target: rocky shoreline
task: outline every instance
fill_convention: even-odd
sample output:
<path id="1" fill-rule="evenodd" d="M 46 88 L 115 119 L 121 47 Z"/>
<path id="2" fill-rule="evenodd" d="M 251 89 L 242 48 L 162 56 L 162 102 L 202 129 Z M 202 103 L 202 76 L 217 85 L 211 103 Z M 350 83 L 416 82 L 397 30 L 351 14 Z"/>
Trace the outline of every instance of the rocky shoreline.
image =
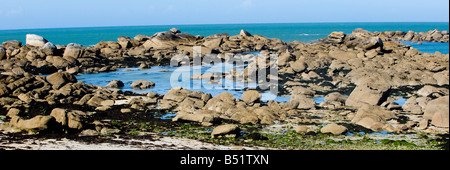
<path id="1" fill-rule="evenodd" d="M 152 133 L 149 138 L 168 134 L 214 143 L 282 148 L 270 139 L 270 134 L 279 131 L 263 132 L 265 128 L 283 124 L 283 131 L 295 132 L 295 137 L 304 139 L 311 135 L 332 134 L 325 139 L 342 137 L 349 133 L 386 131 L 397 135 L 406 134 L 417 134 L 444 135 L 448 144 L 449 122 L 449 54 L 423 53 L 396 40 L 417 41 L 448 42 L 448 32 L 435 30 L 425 33 L 383 32 L 379 34 L 356 28 L 350 35 L 335 31 L 317 43 L 285 42 L 278 39 L 254 35 L 242 30 L 240 35 L 217 34 L 208 37 L 194 36 L 174 29 L 151 36 L 139 35 L 133 38 L 119 37 L 117 42 L 101 42 L 92 47 L 84 47 L 78 44 L 55 45 L 38 35 L 28 35 L 25 45 L 18 41 L 5 41 L 0 47 L 0 130 L 8 137 L 1 137 L 2 145 L 16 133 L 42 134 L 86 136 L 95 136 L 95 139 L 123 137 L 139 138 L 144 133 Z M 274 101 L 262 102 L 260 92 L 248 89 L 239 100 L 227 92 L 214 96 L 200 92 L 175 87 L 166 94 L 123 92 L 119 89 L 95 86 L 78 81 L 74 75 L 114 71 L 118 68 L 137 67 L 144 69 L 153 66 L 168 65 L 175 54 L 184 54 L 193 60 L 193 46 L 201 46 L 202 57 L 212 53 L 225 62 L 225 55 L 256 51 L 266 54 L 278 54 L 280 91 L 291 96 L 290 102 L 279 103 Z M 162 120 L 157 117 L 168 113 L 177 113 L 176 117 L 171 120 Z M 265 68 L 248 65 L 246 70 L 256 73 Z M 325 96 L 325 101 L 318 105 L 310 97 Z M 401 95 L 409 100 L 402 106 L 395 102 Z M 196 136 L 186 133 L 196 130 L 207 131 Z M 146 82 L 141 82 L 135 87 L 144 87 Z M 259 140 L 273 142 L 268 144 Z"/>
<path id="2" fill-rule="evenodd" d="M 375 36 L 379 37 L 384 40 L 393 40 L 402 41 L 423 42 L 433 42 L 448 43 L 449 41 L 449 34 L 447 30 L 441 32 L 440 30 L 434 29 L 436 30 L 431 30 L 427 32 L 418 32 L 410 31 L 406 32 L 400 31 L 393 31 L 377 32 L 369 33 L 373 36 Z M 368 34 L 369 32 L 365 30 L 357 29 L 353 31 L 360 32 L 357 34 Z"/>

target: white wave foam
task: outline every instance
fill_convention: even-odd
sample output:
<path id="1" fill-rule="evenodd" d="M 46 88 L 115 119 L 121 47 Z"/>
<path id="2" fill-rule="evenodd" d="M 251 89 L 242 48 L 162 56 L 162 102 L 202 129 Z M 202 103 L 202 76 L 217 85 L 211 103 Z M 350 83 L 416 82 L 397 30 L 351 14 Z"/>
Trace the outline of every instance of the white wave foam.
<path id="1" fill-rule="evenodd" d="M 319 34 L 311 34 L 303 33 L 298 35 L 303 36 L 310 36 L 313 35 L 311 36 L 317 35 L 321 35 Z"/>

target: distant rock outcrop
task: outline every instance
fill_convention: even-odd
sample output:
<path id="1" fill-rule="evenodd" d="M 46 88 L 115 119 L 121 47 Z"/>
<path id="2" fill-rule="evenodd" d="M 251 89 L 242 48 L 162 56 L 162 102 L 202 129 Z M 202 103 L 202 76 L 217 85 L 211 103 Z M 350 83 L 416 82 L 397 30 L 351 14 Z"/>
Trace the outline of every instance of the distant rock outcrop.
<path id="1" fill-rule="evenodd" d="M 26 37 L 26 45 L 34 46 L 37 47 L 41 47 L 45 45 L 48 41 L 41 36 L 34 34 L 27 34 Z"/>

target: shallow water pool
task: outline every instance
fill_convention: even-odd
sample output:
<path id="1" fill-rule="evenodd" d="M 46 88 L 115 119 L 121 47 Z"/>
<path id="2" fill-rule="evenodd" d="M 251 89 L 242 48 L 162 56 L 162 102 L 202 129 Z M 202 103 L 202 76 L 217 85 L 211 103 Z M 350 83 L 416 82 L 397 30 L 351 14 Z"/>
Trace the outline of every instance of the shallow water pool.
<path id="1" fill-rule="evenodd" d="M 408 41 L 401 41 L 401 42 L 414 48 L 422 52 L 429 53 L 435 53 L 436 51 L 441 53 L 444 54 L 449 54 L 449 43 L 430 42 L 422 42 L 422 44 L 412 43 L 414 42 Z"/>
<path id="2" fill-rule="evenodd" d="M 201 73 L 210 73 L 225 72 L 234 69 L 241 71 L 245 68 L 242 66 L 235 66 L 230 64 L 222 63 L 217 65 L 205 66 L 196 66 L 192 67 L 186 66 L 181 67 L 161 66 L 155 66 L 150 69 L 126 68 L 117 69 L 117 71 L 105 73 L 85 74 L 76 76 L 77 79 L 87 84 L 91 84 L 101 86 L 106 86 L 111 80 L 121 80 L 125 86 L 119 89 L 123 91 L 132 91 L 138 93 L 145 93 L 154 92 L 160 94 L 166 94 L 171 89 L 175 87 L 181 87 L 188 90 L 197 91 L 201 91 L 205 93 L 209 93 L 213 96 L 226 92 L 233 94 L 235 97 L 240 99 L 246 88 L 247 89 L 256 89 L 259 84 L 255 83 L 243 83 L 221 78 L 217 80 L 217 84 L 209 82 L 211 80 L 191 80 L 190 77 L 183 79 L 182 75 L 177 75 L 177 73 L 191 71 Z M 260 92 L 262 96 L 261 100 L 265 102 L 272 100 L 279 102 L 286 102 L 290 101 L 290 96 L 278 96 L 278 94 L 274 94 L 268 90 L 266 91 Z M 147 80 L 155 83 L 154 87 L 149 89 L 141 90 L 131 88 L 131 84 L 137 80 Z"/>
<path id="3" fill-rule="evenodd" d="M 409 99 L 405 98 L 402 97 L 394 101 L 396 103 L 400 105 L 401 106 L 403 106 L 406 102 L 406 101 Z"/>

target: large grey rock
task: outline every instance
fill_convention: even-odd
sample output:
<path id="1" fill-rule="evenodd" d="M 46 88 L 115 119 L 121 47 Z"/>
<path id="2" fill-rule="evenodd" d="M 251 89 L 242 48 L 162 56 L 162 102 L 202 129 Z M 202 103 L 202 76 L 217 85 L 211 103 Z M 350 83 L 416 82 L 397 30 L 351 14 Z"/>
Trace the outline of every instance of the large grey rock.
<path id="1" fill-rule="evenodd" d="M 84 47 L 82 45 L 73 43 L 69 43 L 65 49 L 63 56 L 65 58 L 69 57 L 76 58 L 77 58 L 82 56 L 84 51 Z"/>
<path id="2" fill-rule="evenodd" d="M 286 66 L 288 63 L 289 62 L 290 62 L 292 57 L 293 57 L 291 53 L 289 52 L 284 52 L 286 53 L 282 53 L 278 58 L 278 65 L 282 67 L 282 66 Z"/>
<path id="3" fill-rule="evenodd" d="M 216 95 L 216 96 L 209 100 L 205 106 L 206 109 L 215 111 L 223 114 L 230 109 L 234 108 L 235 106 L 235 96 L 227 92 L 226 92 Z"/>
<path id="4" fill-rule="evenodd" d="M 261 124 L 268 124 L 266 125 L 274 124 L 274 123 L 278 118 L 278 117 L 275 112 L 271 110 L 268 106 L 262 106 L 264 107 L 260 107 L 253 110 L 253 113 L 255 113 L 260 121 Z"/>
<path id="5" fill-rule="evenodd" d="M 377 106 L 373 106 L 366 104 L 359 108 L 355 116 L 353 117 L 352 122 L 356 124 L 372 130 L 375 131 L 381 130 L 387 123 L 387 120 L 394 118 L 396 118 L 395 114 L 382 108 Z"/>
<path id="6" fill-rule="evenodd" d="M 50 115 L 51 116 L 54 118 L 55 118 L 56 122 L 60 123 L 62 126 L 67 127 L 73 129 L 81 130 L 83 127 L 88 116 L 87 115 L 85 112 L 76 110 L 69 111 L 69 110 L 58 108 L 54 108 L 56 109 L 53 109 Z"/>
<path id="7" fill-rule="evenodd" d="M 242 107 L 233 107 L 226 112 L 225 115 L 230 116 L 232 120 L 239 122 L 241 124 L 257 124 L 259 121 L 258 115 L 257 114 Z"/>
<path id="8" fill-rule="evenodd" d="M 177 43 L 173 41 L 162 40 L 157 38 L 151 38 L 151 39 L 146 41 L 143 45 L 146 50 L 152 49 L 157 50 L 163 50 L 168 49 L 172 50 L 176 47 L 178 43 Z"/>
<path id="9" fill-rule="evenodd" d="M 105 87 L 110 88 L 119 88 L 124 87 L 124 83 L 122 81 L 118 80 L 112 80 L 112 81 L 105 86 Z"/>
<path id="10" fill-rule="evenodd" d="M 0 97 L 8 95 L 10 93 L 8 87 L 7 89 L 7 85 L 2 82 L 0 82 Z"/>
<path id="11" fill-rule="evenodd" d="M 33 100 L 32 96 L 27 93 L 28 94 L 23 93 L 21 94 L 19 94 L 18 97 L 19 99 L 26 103 L 31 103 Z"/>
<path id="12" fill-rule="evenodd" d="M 134 38 L 134 40 L 141 41 L 145 41 L 150 39 L 152 37 L 145 35 L 136 35 Z"/>
<path id="13" fill-rule="evenodd" d="M 20 116 L 20 112 L 22 112 L 18 109 L 16 108 L 13 108 L 9 109 L 8 113 L 5 115 L 11 118 L 15 117 L 16 116 Z"/>
<path id="14" fill-rule="evenodd" d="M 437 81 L 437 85 L 441 86 L 445 85 L 449 85 L 449 72 L 447 69 L 446 71 L 442 71 L 434 74 L 433 77 Z"/>
<path id="15" fill-rule="evenodd" d="M 6 49 L 8 49 L 10 47 L 18 48 L 22 47 L 22 42 L 17 40 L 11 40 L 9 41 L 4 41 L 2 44 L 2 46 Z"/>
<path id="16" fill-rule="evenodd" d="M 137 80 L 131 84 L 131 87 L 137 89 L 148 89 L 153 87 L 154 85 L 155 87 L 155 83 L 150 81 L 144 80 Z"/>
<path id="17" fill-rule="evenodd" d="M 165 94 L 163 98 L 164 100 L 168 100 L 180 103 L 187 97 L 192 96 L 196 96 L 192 94 L 195 92 L 184 89 L 183 89 L 180 87 L 174 87 Z"/>
<path id="18" fill-rule="evenodd" d="M 144 47 L 140 46 L 138 47 L 132 48 L 128 50 L 128 54 L 131 56 L 144 56 L 146 51 L 146 49 Z"/>
<path id="19" fill-rule="evenodd" d="M 409 41 L 413 40 L 413 39 L 415 35 L 413 31 L 409 31 L 403 38 L 404 41 Z"/>
<path id="20" fill-rule="evenodd" d="M 204 43 L 202 44 L 206 47 L 210 48 L 215 49 L 219 48 L 223 41 L 223 38 L 221 37 L 217 37 L 219 38 L 206 38 Z"/>
<path id="21" fill-rule="evenodd" d="M 28 61 L 32 62 L 37 59 L 40 59 L 42 56 L 42 54 L 38 52 L 39 51 L 33 49 L 33 50 L 28 51 L 26 55 L 27 56 L 25 56 Z"/>
<path id="22" fill-rule="evenodd" d="M 187 113 L 179 112 L 176 117 L 173 118 L 172 121 L 189 121 L 201 123 L 206 125 L 207 124 L 209 125 L 218 120 L 220 116 L 217 112 L 210 110 L 198 110 L 200 111 L 196 111 L 192 114 Z"/>
<path id="23" fill-rule="evenodd" d="M 238 125 L 230 124 L 226 124 L 228 125 L 221 125 L 216 127 L 211 134 L 212 138 L 213 137 L 221 135 L 233 134 L 238 135 L 240 134 L 240 129 Z"/>
<path id="24" fill-rule="evenodd" d="M 417 97 L 412 97 L 410 98 L 406 101 L 402 107 L 404 111 L 410 112 L 411 114 L 415 114 L 420 115 L 418 114 L 423 114 L 423 109 L 419 104 L 417 100 Z"/>
<path id="25" fill-rule="evenodd" d="M 356 29 L 352 31 L 352 35 L 357 37 L 364 38 L 373 36 L 373 32 L 372 34 L 370 31 L 360 28 L 356 28 Z"/>
<path id="26" fill-rule="evenodd" d="M 443 127 L 449 127 L 449 96 L 446 96 L 430 101 L 425 108 L 424 115 L 424 119 L 428 120 L 432 120 L 432 124 L 436 126 Z"/>
<path id="27" fill-rule="evenodd" d="M 37 130 L 39 131 L 48 129 L 49 124 L 53 121 L 54 121 L 54 118 L 51 116 L 47 116 L 39 115 L 29 119 L 22 119 L 22 118 L 18 116 L 14 116 L 10 121 L 10 125 L 19 129 L 26 130 Z"/>
<path id="28" fill-rule="evenodd" d="M 73 58 L 65 58 L 58 56 L 47 56 L 46 59 L 46 61 L 50 63 L 55 67 L 59 69 L 64 69 L 71 66 L 75 66 L 77 64 L 77 60 Z"/>
<path id="29" fill-rule="evenodd" d="M 290 62 L 290 65 L 293 70 L 298 73 L 304 72 L 307 68 L 307 66 L 305 62 L 300 60 L 298 60 L 294 62 Z"/>
<path id="30" fill-rule="evenodd" d="M 439 97 L 450 94 L 449 93 L 449 90 L 445 88 L 439 88 L 428 85 L 425 86 L 417 91 L 417 93 L 419 96 L 428 97 L 437 96 Z"/>
<path id="31" fill-rule="evenodd" d="M 299 95 L 304 95 L 309 97 L 313 97 L 316 93 L 315 91 L 301 86 L 295 86 L 291 88 L 293 89 L 292 90 L 291 92 L 292 96 L 294 96 L 293 98 L 295 98 L 295 96 Z"/>
<path id="32" fill-rule="evenodd" d="M 258 91 L 254 90 L 249 90 L 245 92 L 244 92 L 241 98 L 243 101 L 250 105 L 252 105 L 257 102 L 259 102 L 261 98 L 261 94 Z"/>
<path id="33" fill-rule="evenodd" d="M 322 128 L 321 129 L 321 133 L 330 133 L 335 135 L 339 135 L 345 133 L 347 130 L 348 129 L 344 126 L 333 123 L 331 124 L 329 124 Z"/>
<path id="34" fill-rule="evenodd" d="M 56 51 L 57 49 L 55 45 L 50 42 L 48 42 L 44 44 L 40 49 L 41 51 L 47 55 L 53 55 Z"/>
<path id="35" fill-rule="evenodd" d="M 52 84 L 54 89 L 58 89 L 63 86 L 67 83 L 76 83 L 77 81 L 76 77 L 66 72 L 56 72 L 58 73 L 54 73 L 49 76 L 47 76 L 46 80 L 51 84 Z"/>
<path id="36" fill-rule="evenodd" d="M 363 41 L 362 45 L 363 49 L 368 50 L 378 48 L 378 47 L 383 48 L 383 40 L 382 42 L 381 38 L 377 37 L 370 37 L 372 38 L 367 39 L 369 40 Z"/>
<path id="37" fill-rule="evenodd" d="M 118 43 L 121 47 L 122 49 L 126 49 L 132 47 L 131 38 L 122 36 L 121 36 L 119 37 L 118 38 L 117 44 Z"/>
<path id="38" fill-rule="evenodd" d="M 6 49 L 4 47 L 0 47 L 0 60 L 2 60 L 6 58 Z"/>
<path id="39" fill-rule="evenodd" d="M 252 36 L 250 33 L 242 29 L 240 33 L 241 36 L 246 36 L 244 37 L 251 36 Z"/>
<path id="40" fill-rule="evenodd" d="M 294 96 L 291 96 L 291 101 L 299 102 L 297 108 L 300 109 L 305 110 L 314 109 L 316 105 L 316 104 L 315 100 L 304 95 L 298 95 Z"/>
<path id="41" fill-rule="evenodd" d="M 25 70 L 23 68 L 19 67 L 16 67 L 12 69 L 11 72 L 15 75 L 21 75 L 25 74 Z"/>
<path id="42" fill-rule="evenodd" d="M 358 107 L 365 103 L 367 104 L 374 105 L 379 105 L 383 103 L 387 98 L 389 94 L 390 86 L 384 85 L 376 87 L 370 87 L 366 85 L 358 85 L 352 92 L 346 101 L 346 106 L 351 106 Z"/>
<path id="43" fill-rule="evenodd" d="M 383 42 L 380 37 L 375 36 L 375 34 L 366 30 L 362 29 L 355 29 L 352 33 L 352 34 L 346 36 L 344 40 L 344 44 L 349 48 L 357 48 L 365 50 L 369 50 L 378 48 L 382 49 L 383 47 Z"/>
<path id="44" fill-rule="evenodd" d="M 180 30 L 176 28 L 173 28 L 168 31 L 175 34 L 180 33 L 182 32 Z"/>
<path id="45" fill-rule="evenodd" d="M 324 43 L 339 44 L 343 43 L 345 36 L 344 32 L 332 32 L 331 34 L 326 37 L 323 41 Z"/>
<path id="46" fill-rule="evenodd" d="M 311 130 L 305 125 L 299 125 L 299 126 L 295 128 L 295 130 L 297 133 L 304 134 L 308 132 L 309 131 Z"/>
<path id="47" fill-rule="evenodd" d="M 324 101 L 323 103 L 320 103 L 320 105 L 326 107 L 330 107 L 334 108 L 339 107 L 345 105 L 345 103 L 348 97 L 339 93 L 340 92 L 334 92 L 325 96 Z"/>
<path id="48" fill-rule="evenodd" d="M 26 45 L 34 46 L 39 47 L 41 47 L 45 45 L 48 41 L 41 36 L 34 34 L 27 34 L 26 37 Z"/>
<path id="49" fill-rule="evenodd" d="M 354 52 L 350 52 L 339 50 L 332 50 L 329 52 L 329 56 L 332 58 L 343 61 L 347 61 L 351 59 L 357 58 L 357 54 Z"/>

